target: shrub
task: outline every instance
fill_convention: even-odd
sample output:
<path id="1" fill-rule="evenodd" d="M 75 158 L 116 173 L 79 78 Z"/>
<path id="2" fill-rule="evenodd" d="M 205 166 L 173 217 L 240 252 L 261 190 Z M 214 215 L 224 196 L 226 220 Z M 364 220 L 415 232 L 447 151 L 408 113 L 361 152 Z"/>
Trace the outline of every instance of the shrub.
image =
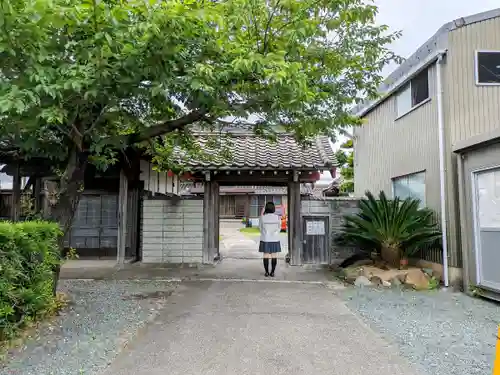
<path id="1" fill-rule="evenodd" d="M 435 219 L 433 211 L 426 208 L 419 208 L 420 200 L 410 198 L 403 200 L 396 198 L 392 200 L 388 200 L 384 192 L 380 192 L 378 200 L 371 193 L 366 191 L 366 198 L 359 201 L 359 214 L 346 216 L 341 236 L 343 241 L 368 251 L 375 250 L 380 252 L 382 259 L 397 267 L 399 266 L 399 261 L 402 255 L 409 256 L 426 247 L 438 244 L 441 238 L 441 232 Z"/>
<path id="2" fill-rule="evenodd" d="M 53 269 L 59 262 L 58 240 L 61 233 L 57 224 L 43 221 L 29 221 L 21 223 L 0 222 L 0 341 L 8 340 L 13 337 L 17 330 L 27 324 L 44 316 L 51 311 L 56 303 L 52 288 L 54 280 L 53 275 Z"/>

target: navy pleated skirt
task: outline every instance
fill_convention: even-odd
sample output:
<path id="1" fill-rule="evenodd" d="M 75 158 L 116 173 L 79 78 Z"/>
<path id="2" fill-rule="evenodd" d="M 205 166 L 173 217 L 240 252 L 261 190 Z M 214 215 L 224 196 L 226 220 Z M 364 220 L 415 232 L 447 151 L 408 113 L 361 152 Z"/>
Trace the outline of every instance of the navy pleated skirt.
<path id="1" fill-rule="evenodd" d="M 264 253 L 277 253 L 281 252 L 281 244 L 278 240 L 278 242 L 266 242 L 260 241 L 259 248 L 259 252 Z"/>

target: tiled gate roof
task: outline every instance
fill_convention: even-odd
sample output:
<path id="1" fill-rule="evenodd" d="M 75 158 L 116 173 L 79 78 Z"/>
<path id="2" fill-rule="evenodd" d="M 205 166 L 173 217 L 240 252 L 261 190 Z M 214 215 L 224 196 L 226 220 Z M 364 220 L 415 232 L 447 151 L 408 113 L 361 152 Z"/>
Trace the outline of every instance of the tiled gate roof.
<path id="1" fill-rule="evenodd" d="M 279 186 L 220 186 L 220 193 L 229 194 L 247 193 L 254 195 L 287 195 L 287 188 Z M 183 182 L 185 183 L 181 183 L 181 190 L 183 195 L 190 194 L 201 194 L 204 192 L 204 188 L 203 183 Z M 300 185 L 300 190 L 302 195 L 311 195 L 313 190 L 311 184 L 304 183 Z"/>
<path id="2" fill-rule="evenodd" d="M 337 163 L 333 149 L 327 136 L 318 136 L 312 139 L 311 144 L 303 147 L 294 139 L 293 135 L 282 133 L 278 134 L 276 143 L 250 133 L 234 133 L 229 137 L 221 137 L 219 147 L 226 147 L 230 150 L 231 158 L 227 159 L 211 157 L 209 161 L 183 160 L 183 164 L 188 165 L 192 170 L 213 169 L 238 170 L 247 169 L 268 169 L 279 170 L 294 169 L 319 170 L 333 168 Z M 207 153 L 217 152 L 214 150 L 210 151 L 211 140 L 214 134 L 198 134 L 197 139 Z"/>

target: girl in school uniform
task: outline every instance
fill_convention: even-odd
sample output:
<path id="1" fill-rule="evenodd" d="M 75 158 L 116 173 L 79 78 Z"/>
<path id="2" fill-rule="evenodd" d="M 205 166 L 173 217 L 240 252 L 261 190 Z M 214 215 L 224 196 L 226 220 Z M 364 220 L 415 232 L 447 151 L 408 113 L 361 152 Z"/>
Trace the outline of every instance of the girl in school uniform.
<path id="1" fill-rule="evenodd" d="M 274 277 L 277 264 L 277 256 L 281 251 L 280 237 L 281 221 L 280 217 L 275 212 L 275 206 L 273 202 L 268 202 L 265 206 L 264 212 L 259 221 L 260 231 L 260 239 L 259 252 L 263 253 L 263 261 L 266 277 Z M 271 259 L 271 270 L 269 273 L 269 262 Z"/>

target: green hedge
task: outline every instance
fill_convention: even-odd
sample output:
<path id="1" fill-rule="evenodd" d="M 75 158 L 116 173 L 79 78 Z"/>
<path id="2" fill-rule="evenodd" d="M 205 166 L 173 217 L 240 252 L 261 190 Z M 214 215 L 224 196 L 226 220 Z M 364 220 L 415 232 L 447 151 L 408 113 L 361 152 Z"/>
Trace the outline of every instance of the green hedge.
<path id="1" fill-rule="evenodd" d="M 13 337 L 18 329 L 40 318 L 53 311 L 56 300 L 53 294 L 53 269 L 60 261 L 58 245 L 58 240 L 62 233 L 56 223 L 40 221 L 29 221 L 20 223 L 0 222 L 0 341 L 8 340 Z"/>

